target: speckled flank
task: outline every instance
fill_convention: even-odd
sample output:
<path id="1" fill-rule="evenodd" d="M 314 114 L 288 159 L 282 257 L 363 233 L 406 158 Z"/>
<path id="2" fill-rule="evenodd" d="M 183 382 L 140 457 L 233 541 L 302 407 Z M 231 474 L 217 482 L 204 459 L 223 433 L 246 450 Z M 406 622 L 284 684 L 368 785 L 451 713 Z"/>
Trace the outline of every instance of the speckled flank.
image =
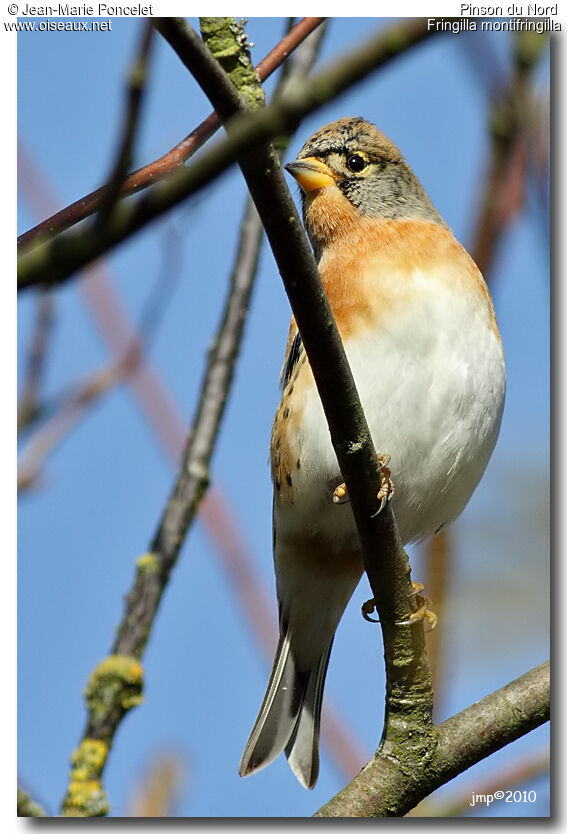
<path id="1" fill-rule="evenodd" d="M 301 392 L 307 385 L 314 384 L 312 373 L 303 350 L 284 387 L 281 400 L 275 415 L 273 426 L 270 453 L 272 476 L 275 492 L 281 500 L 293 501 L 293 473 L 301 468 L 301 451 L 299 439 L 299 431 L 302 414 L 301 405 L 302 401 Z"/>

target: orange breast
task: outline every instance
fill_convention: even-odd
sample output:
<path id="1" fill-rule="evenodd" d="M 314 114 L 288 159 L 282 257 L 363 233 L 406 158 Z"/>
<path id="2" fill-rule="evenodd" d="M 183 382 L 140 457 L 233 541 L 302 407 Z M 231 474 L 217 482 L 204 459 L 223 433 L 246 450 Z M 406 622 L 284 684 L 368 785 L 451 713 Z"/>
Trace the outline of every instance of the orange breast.
<path id="1" fill-rule="evenodd" d="M 342 338 L 347 338 L 363 326 L 379 327 L 382 317 L 392 313 L 396 304 L 411 303 L 411 297 L 407 297 L 403 279 L 417 270 L 422 274 L 461 284 L 464 291 L 492 309 L 490 295 L 480 271 L 469 255 L 448 229 L 434 222 L 415 220 L 389 220 L 360 215 L 338 188 L 329 187 L 321 190 L 306 205 L 306 220 L 313 236 L 318 240 L 322 252 L 319 269 Z M 408 282 L 407 291 L 413 292 Z M 396 284 L 391 283 L 394 275 Z"/>

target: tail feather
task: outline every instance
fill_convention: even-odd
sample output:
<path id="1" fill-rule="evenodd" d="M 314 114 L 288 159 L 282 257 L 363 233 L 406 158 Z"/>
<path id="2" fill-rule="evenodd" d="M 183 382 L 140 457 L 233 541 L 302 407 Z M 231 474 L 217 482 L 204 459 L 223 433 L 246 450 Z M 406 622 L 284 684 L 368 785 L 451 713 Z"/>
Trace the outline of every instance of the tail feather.
<path id="1" fill-rule="evenodd" d="M 323 691 L 332 643 L 332 641 L 316 666 L 309 673 L 301 710 L 292 735 L 285 749 L 285 753 L 291 768 L 299 781 L 304 787 L 309 789 L 313 788 L 317 780 L 319 771 L 319 734 Z"/>
<path id="2" fill-rule="evenodd" d="M 290 646 L 290 635 L 287 629 L 281 634 L 268 687 L 257 718 L 245 748 L 239 767 L 239 775 L 246 776 L 267 766 L 284 750 L 293 771 L 303 786 L 313 788 L 317 778 L 319 766 L 318 744 L 322 697 L 331 644 L 327 648 L 316 665 L 306 672 L 298 670 Z"/>

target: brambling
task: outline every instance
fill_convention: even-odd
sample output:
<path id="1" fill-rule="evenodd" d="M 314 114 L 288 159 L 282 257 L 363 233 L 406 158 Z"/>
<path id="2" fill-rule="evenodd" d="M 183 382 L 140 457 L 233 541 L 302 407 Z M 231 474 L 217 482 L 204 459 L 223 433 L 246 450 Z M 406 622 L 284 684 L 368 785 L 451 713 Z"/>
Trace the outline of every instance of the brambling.
<path id="1" fill-rule="evenodd" d="M 317 259 L 321 277 L 345 348 L 376 449 L 388 459 L 395 491 L 392 504 L 403 544 L 436 534 L 461 513 L 481 478 L 498 437 L 505 395 L 505 367 L 502 346 L 489 291 L 476 265 L 439 214 L 396 146 L 371 123 L 357 117 L 338 120 L 316 132 L 286 169 L 301 185 L 304 223 Z M 271 442 L 271 465 L 274 488 L 273 521 L 274 558 L 281 633 L 267 691 L 238 769 L 243 776 L 263 768 L 284 750 L 296 778 L 308 789 L 315 785 L 319 767 L 318 738 L 324 682 L 335 630 L 363 571 L 361 548 L 318 393 L 297 326 L 292 318 L 282 374 L 282 398 L 275 417 Z"/>

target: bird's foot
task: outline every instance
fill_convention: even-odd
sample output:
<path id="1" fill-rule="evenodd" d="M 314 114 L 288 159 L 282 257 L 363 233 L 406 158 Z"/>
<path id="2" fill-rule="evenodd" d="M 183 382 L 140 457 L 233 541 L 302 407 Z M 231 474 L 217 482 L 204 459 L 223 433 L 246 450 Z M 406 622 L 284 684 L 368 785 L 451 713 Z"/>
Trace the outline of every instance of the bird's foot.
<path id="1" fill-rule="evenodd" d="M 381 485 L 377 495 L 377 499 L 380 503 L 379 507 L 375 515 L 377 515 L 382 512 L 387 502 L 391 501 L 394 495 L 395 489 L 394 485 L 391 479 L 391 471 L 388 466 L 391 458 L 390 454 L 378 454 L 377 458 L 381 475 Z"/>
<path id="2" fill-rule="evenodd" d="M 388 466 L 391 456 L 387 454 L 378 454 L 377 458 L 381 475 L 381 485 L 377 495 L 377 499 L 380 503 L 379 507 L 375 515 L 378 515 L 384 508 L 387 502 L 391 500 L 394 494 L 395 489 L 391 477 L 391 472 Z M 349 500 L 346 484 L 342 483 L 335 488 L 333 495 L 333 502 L 337 504 L 342 504 L 348 502 Z"/>
<path id="3" fill-rule="evenodd" d="M 411 614 L 407 620 L 398 622 L 397 625 L 412 625 L 425 619 L 427 620 L 430 626 L 430 631 L 436 627 L 438 618 L 436 614 L 428 608 L 431 600 L 422 593 L 425 587 L 422 583 L 412 582 L 413 589 L 412 594 L 416 596 L 418 607 L 417 611 Z"/>
<path id="4" fill-rule="evenodd" d="M 407 620 L 397 622 L 396 625 L 412 625 L 425 619 L 427 620 L 430 626 L 429 631 L 433 630 L 436 626 L 437 622 L 437 615 L 428 608 L 430 601 L 427 597 L 423 595 L 424 585 L 420 583 L 412 582 L 413 589 L 412 594 L 416 596 L 418 608 Z M 376 603 L 374 597 L 363 603 L 361 610 L 363 618 L 367 621 L 376 623 L 380 620 L 370 616 L 376 609 Z"/>

